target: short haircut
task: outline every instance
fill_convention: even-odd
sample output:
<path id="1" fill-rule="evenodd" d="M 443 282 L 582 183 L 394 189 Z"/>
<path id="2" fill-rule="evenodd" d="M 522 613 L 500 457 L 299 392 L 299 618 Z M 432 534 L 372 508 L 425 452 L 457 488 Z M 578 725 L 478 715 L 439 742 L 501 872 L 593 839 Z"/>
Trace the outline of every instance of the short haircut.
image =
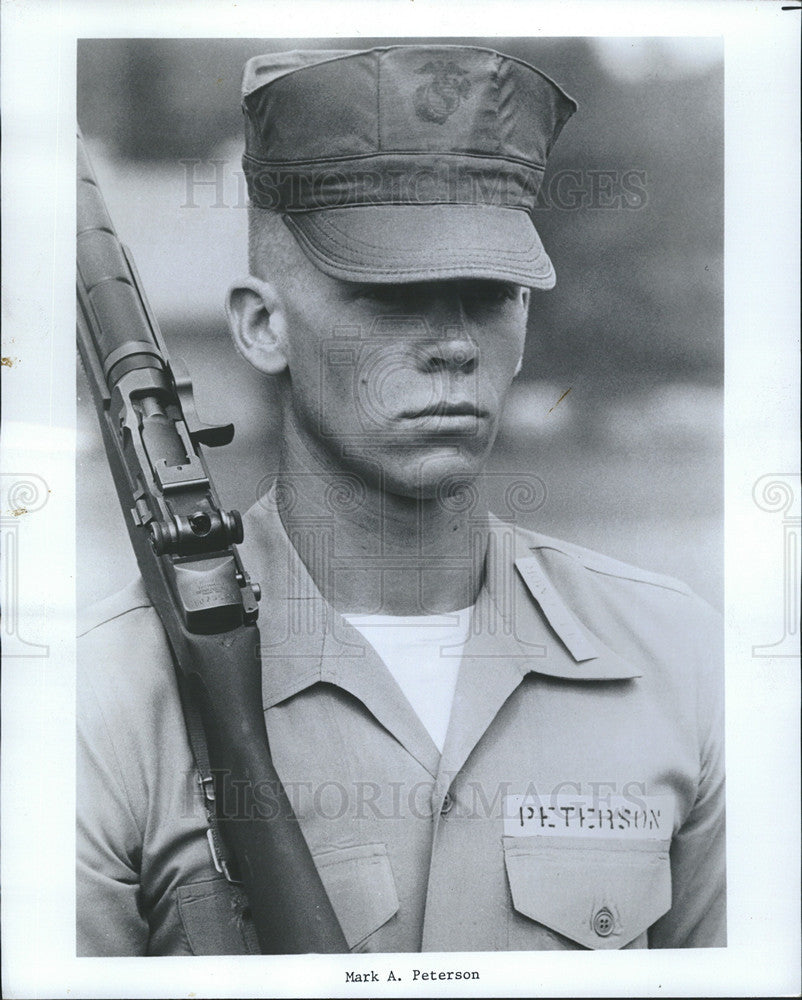
<path id="1" fill-rule="evenodd" d="M 296 255 L 302 252 L 287 228 L 280 213 L 249 204 L 248 211 L 248 252 L 249 270 L 252 275 L 262 280 L 269 280 L 285 288 L 290 287 L 297 274 L 295 263 Z"/>

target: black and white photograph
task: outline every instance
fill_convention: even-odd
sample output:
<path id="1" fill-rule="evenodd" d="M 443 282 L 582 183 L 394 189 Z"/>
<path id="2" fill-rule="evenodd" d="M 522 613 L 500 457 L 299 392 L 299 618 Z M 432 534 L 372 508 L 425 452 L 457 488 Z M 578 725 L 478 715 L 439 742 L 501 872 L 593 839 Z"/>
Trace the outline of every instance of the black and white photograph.
<path id="1" fill-rule="evenodd" d="M 72 664 L 41 705 L 58 723 L 37 767 L 60 745 L 64 763 L 51 887 L 65 978 L 89 996 L 657 995 L 664 986 L 704 997 L 791 986 L 798 946 L 798 873 L 779 869 L 798 849 L 798 774 L 787 739 L 798 694 L 798 486 L 784 420 L 798 407 L 798 379 L 787 370 L 771 390 L 766 350 L 736 307 L 744 282 L 742 187 L 750 165 L 734 159 L 731 67 L 744 30 L 599 23 L 542 31 L 531 13 L 504 33 L 443 3 L 448 25 L 330 18 L 239 19 L 230 34 L 210 17 L 198 31 L 150 16 L 134 31 L 76 16 L 70 87 L 58 90 L 58 201 L 71 189 L 72 209 L 59 220 L 53 287 L 74 288 L 71 316 L 59 317 L 59 393 L 75 407 L 56 462 L 31 449 L 25 477 L 4 466 L 5 593 L 15 601 L 34 562 L 64 559 L 67 598 L 27 606 L 60 622 L 58 637 L 30 623 L 24 601 L 6 622 L 15 704 L 57 655 Z M 773 974 L 731 977 L 747 963 L 748 901 L 784 921 Z M 72 533 L 26 539 L 27 524 L 63 501 L 55 484 L 72 461 Z M 778 318 L 793 286 L 780 274 L 743 294 Z M 747 814 L 745 795 L 764 801 L 780 788 L 775 845 Z M 763 393 L 780 392 L 779 417 L 739 404 L 750 365 Z M 4 386 L 25 364 L 21 345 L 4 337 Z M 767 575 L 751 626 L 737 612 L 760 577 L 744 561 Z M 789 312 L 775 329 L 777 367 L 796 321 Z M 747 538 L 752 518 L 770 542 L 733 548 L 733 528 Z M 753 834 L 767 872 L 744 874 Z M 32 417 L 15 414 L 17 465 Z M 14 958 L 18 996 L 32 996 L 21 959 Z M 741 472 L 732 443 L 758 458 Z M 732 487 L 749 512 L 733 516 Z"/>
<path id="2" fill-rule="evenodd" d="M 139 579 L 89 611 L 78 647 L 78 950 L 81 955 L 196 954 L 338 950 L 381 952 L 720 947 L 726 944 L 722 618 L 665 564 L 721 598 L 723 46 L 716 39 L 513 39 L 500 51 L 487 39 L 315 41 L 86 40 L 79 43 L 78 269 L 84 404 L 98 396 L 111 452 L 79 446 L 79 600 L 112 549 L 123 564 L 127 538 L 97 533 L 95 522 L 117 527 L 116 496 L 88 495 L 109 462 L 139 556 Z M 161 349 L 110 224 L 89 151 L 92 140 L 132 206 L 128 224 L 165 308 Z M 207 406 L 196 405 L 167 360 L 174 352 L 207 383 Z M 216 442 L 205 409 L 236 428 L 232 445 Z M 160 186 L 182 198 L 171 225 L 157 208 Z M 192 296 L 177 261 L 204 274 L 205 295 Z M 206 747 L 188 741 L 185 714 L 197 715 Z M 205 470 L 195 452 L 206 441 L 220 446 Z M 210 481 L 244 513 L 232 515 L 210 490 Z M 694 161 L 675 155 L 679 123 Z M 647 569 L 619 559 L 634 553 L 650 560 Z"/>

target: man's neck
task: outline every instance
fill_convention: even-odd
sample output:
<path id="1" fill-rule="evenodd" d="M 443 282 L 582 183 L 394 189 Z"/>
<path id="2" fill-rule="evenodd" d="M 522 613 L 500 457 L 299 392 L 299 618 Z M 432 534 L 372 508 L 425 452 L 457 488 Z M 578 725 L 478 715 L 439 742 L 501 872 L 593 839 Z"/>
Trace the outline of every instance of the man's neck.
<path id="1" fill-rule="evenodd" d="M 312 456 L 293 429 L 286 428 L 275 501 L 284 527 L 322 596 L 340 613 L 402 615 L 441 614 L 473 605 L 481 588 L 488 530 L 487 508 L 483 501 L 465 506 L 459 496 L 421 499 L 395 495 L 359 476 L 331 468 L 317 456 Z"/>

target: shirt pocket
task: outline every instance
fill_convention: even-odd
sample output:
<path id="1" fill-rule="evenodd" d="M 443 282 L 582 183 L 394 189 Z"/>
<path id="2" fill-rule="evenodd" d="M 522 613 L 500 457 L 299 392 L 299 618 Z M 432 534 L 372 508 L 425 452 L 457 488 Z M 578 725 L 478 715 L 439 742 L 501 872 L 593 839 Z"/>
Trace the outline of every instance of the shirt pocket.
<path id="1" fill-rule="evenodd" d="M 179 915 L 192 955 L 256 954 L 260 951 L 244 895 L 223 879 L 216 879 L 180 886 L 175 890 Z"/>
<path id="2" fill-rule="evenodd" d="M 591 844 L 584 838 L 504 837 L 505 864 L 514 908 L 518 913 L 581 946 L 592 949 L 616 949 L 631 945 L 641 936 L 645 947 L 647 929 L 671 907 L 671 875 L 667 840 L 646 840 L 642 841 L 607 839 Z"/>
<path id="3" fill-rule="evenodd" d="M 399 905 L 395 882 L 385 844 L 368 844 L 330 850 L 314 856 L 315 864 L 351 951 L 371 951 L 369 937 L 397 913 Z"/>

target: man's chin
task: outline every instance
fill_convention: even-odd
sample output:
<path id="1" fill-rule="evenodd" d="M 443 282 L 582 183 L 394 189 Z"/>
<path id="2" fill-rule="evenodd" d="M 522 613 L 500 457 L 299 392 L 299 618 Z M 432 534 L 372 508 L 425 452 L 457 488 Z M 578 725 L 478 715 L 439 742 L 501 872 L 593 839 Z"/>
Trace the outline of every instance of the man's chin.
<path id="1" fill-rule="evenodd" d="M 468 456 L 451 450 L 430 454 L 411 462 L 399 463 L 383 463 L 383 488 L 386 493 L 413 500 L 439 500 L 445 508 L 454 511 L 472 508 L 478 501 L 477 480 L 481 475 L 486 463 L 486 457 Z"/>

